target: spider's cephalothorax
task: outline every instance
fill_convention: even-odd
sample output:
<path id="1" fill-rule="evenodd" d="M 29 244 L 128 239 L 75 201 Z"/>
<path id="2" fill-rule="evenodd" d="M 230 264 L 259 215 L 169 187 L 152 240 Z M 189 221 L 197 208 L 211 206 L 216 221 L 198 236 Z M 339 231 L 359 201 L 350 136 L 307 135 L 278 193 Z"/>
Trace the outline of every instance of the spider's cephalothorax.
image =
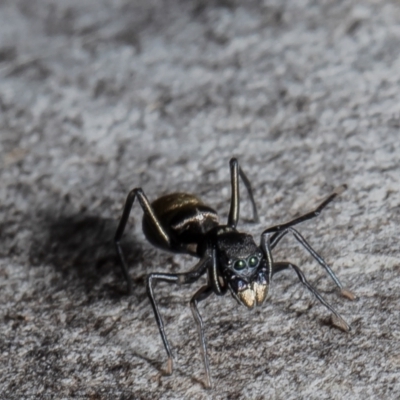
<path id="1" fill-rule="evenodd" d="M 220 272 L 219 281 L 228 286 L 234 298 L 241 304 L 250 309 L 256 306 L 261 306 L 267 297 L 270 279 L 271 269 L 266 260 L 260 247 L 257 246 L 252 236 L 245 233 L 241 233 L 232 228 L 227 227 L 221 230 L 217 236 L 216 243 L 218 261 L 220 266 Z"/>
<path id="2" fill-rule="evenodd" d="M 250 183 L 240 167 L 238 161 L 233 158 L 230 163 L 232 193 L 227 225 L 220 224 L 217 212 L 193 195 L 185 193 L 173 193 L 159 198 L 150 204 L 141 188 L 133 189 L 128 195 L 120 222 L 115 235 L 115 242 L 123 274 L 127 282 L 129 292 L 132 292 L 132 283 L 120 244 L 134 201 L 137 197 L 144 213 L 142 225 L 144 234 L 150 243 L 162 249 L 177 253 L 187 253 L 200 259 L 194 268 L 188 272 L 179 274 L 167 273 L 152 273 L 147 276 L 147 291 L 168 357 L 167 373 L 171 374 L 173 369 L 172 354 L 154 293 L 154 281 L 164 281 L 177 284 L 189 284 L 198 281 L 203 275 L 207 274 L 207 283 L 196 292 L 190 303 L 191 309 L 199 331 L 202 354 L 206 372 L 206 388 L 211 387 L 211 377 L 209 368 L 203 323 L 197 307 L 198 303 L 213 294 L 220 296 L 225 294 L 229 290 L 238 302 L 250 309 L 262 305 L 267 296 L 272 277 L 277 272 L 290 268 L 294 270 L 302 283 L 324 305 L 332 312 L 332 322 L 344 331 L 350 330 L 349 326 L 335 310 L 326 302 L 315 288 L 309 284 L 300 268 L 293 263 L 273 261 L 272 251 L 285 235 L 291 233 L 295 238 L 327 272 L 344 296 L 352 300 L 356 297 L 343 286 L 332 270 L 293 226 L 315 217 L 336 197 L 346 189 L 345 185 L 340 186 L 315 209 L 289 222 L 266 229 L 261 234 L 260 245 L 256 244 L 252 236 L 236 230 L 239 217 L 239 179 L 241 178 L 247 190 L 253 210 L 253 221 L 259 221 Z"/>

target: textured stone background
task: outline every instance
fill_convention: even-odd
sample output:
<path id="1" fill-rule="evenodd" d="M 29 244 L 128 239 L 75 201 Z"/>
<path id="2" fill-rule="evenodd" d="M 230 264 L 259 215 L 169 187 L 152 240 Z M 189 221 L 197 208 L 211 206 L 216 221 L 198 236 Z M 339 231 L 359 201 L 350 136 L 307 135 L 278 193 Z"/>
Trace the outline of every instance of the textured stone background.
<path id="1" fill-rule="evenodd" d="M 333 399 L 398 398 L 400 394 L 400 261 L 399 238 L 400 208 L 399 174 L 400 82 L 400 8 L 398 1 L 247 1 L 245 6 L 236 1 L 120 0 L 0 0 L 0 397 L 6 399 L 60 398 L 120 399 L 265 399 Z M 166 357 L 143 285 L 145 275 L 151 271 L 185 271 L 193 265 L 193 258 L 163 253 L 146 243 L 140 229 L 141 211 L 137 205 L 124 241 L 136 287 L 134 295 L 127 298 L 111 242 L 126 194 L 134 186 L 142 186 L 150 199 L 169 191 L 185 190 L 199 194 L 226 218 L 229 202 L 229 157 L 236 155 L 253 183 L 262 223 L 255 225 L 247 223 L 249 204 L 244 200 L 241 228 L 258 236 L 266 226 L 287 220 L 311 208 L 337 185 L 346 182 L 350 188 L 315 221 L 303 224 L 300 230 L 333 267 L 345 284 L 360 296 L 355 303 L 340 297 L 322 269 L 289 237 L 275 253 L 276 259 L 289 259 L 304 267 L 307 276 L 354 328 L 348 335 L 331 326 L 329 312 L 307 293 L 291 271 L 278 275 L 266 306 L 249 313 L 230 297 L 212 297 L 202 304 L 215 390 L 206 392 L 201 384 L 204 377 L 197 334 L 187 302 L 203 281 L 184 289 L 159 284 L 156 289 L 175 357 L 175 371 L 171 377 L 161 377 Z"/>

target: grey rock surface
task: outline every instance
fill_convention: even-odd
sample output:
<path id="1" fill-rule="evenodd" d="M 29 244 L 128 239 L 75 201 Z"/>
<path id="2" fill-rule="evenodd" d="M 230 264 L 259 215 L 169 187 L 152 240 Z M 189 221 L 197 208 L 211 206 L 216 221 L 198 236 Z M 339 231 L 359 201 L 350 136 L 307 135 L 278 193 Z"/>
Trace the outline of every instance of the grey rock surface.
<path id="1" fill-rule="evenodd" d="M 400 252 L 399 248 L 400 198 L 400 9 L 397 1 L 250 1 L 218 0 L 214 1 L 142 0 L 0 0 L 0 399 L 365 399 L 391 399 L 400 398 Z M 136 204 L 123 242 L 136 290 L 128 298 L 111 242 L 127 192 L 134 187 L 142 187 L 150 199 L 171 191 L 194 192 L 219 211 L 222 221 L 227 217 L 230 193 L 228 161 L 235 154 L 254 185 L 261 223 L 249 224 L 250 208 L 244 195 L 241 228 L 257 237 L 265 227 L 290 219 L 311 209 L 335 187 L 346 182 L 350 188 L 316 219 L 298 228 L 334 269 L 345 285 L 359 296 L 354 303 L 341 297 L 321 267 L 290 237 L 274 253 L 276 260 L 291 260 L 302 267 L 310 281 L 353 327 L 349 334 L 332 327 L 330 313 L 309 294 L 291 271 L 276 276 L 266 305 L 252 312 L 238 306 L 231 296 L 209 298 L 200 307 L 205 323 L 214 389 L 206 392 L 197 332 L 187 303 L 204 280 L 185 288 L 160 283 L 155 290 L 175 357 L 173 376 L 164 376 L 166 356 L 143 284 L 148 272 L 186 271 L 195 264 L 194 258 L 162 252 L 148 244 L 141 233 L 141 208 Z"/>

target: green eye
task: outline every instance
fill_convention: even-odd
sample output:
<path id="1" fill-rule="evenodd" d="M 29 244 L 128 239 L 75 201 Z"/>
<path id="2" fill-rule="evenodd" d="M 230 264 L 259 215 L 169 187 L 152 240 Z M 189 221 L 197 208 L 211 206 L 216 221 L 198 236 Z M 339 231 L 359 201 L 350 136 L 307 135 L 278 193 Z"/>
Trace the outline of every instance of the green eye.
<path id="1" fill-rule="evenodd" d="M 258 265 L 258 261 L 259 261 L 257 257 L 253 256 L 251 257 L 250 258 L 248 262 L 250 267 L 254 267 Z"/>
<path id="2" fill-rule="evenodd" d="M 233 266 L 235 270 L 243 270 L 246 266 L 246 262 L 243 260 L 237 260 L 234 264 L 234 266 Z"/>

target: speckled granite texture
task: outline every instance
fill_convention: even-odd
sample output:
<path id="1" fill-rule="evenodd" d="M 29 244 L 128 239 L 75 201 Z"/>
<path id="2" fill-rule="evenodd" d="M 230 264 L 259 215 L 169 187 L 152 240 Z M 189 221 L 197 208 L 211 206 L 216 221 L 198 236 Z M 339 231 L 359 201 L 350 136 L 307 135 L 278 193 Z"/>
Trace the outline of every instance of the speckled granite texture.
<path id="1" fill-rule="evenodd" d="M 400 398 L 400 226 L 400 4 L 396 1 L 248 1 L 242 6 L 239 1 L 117 0 L 0 0 L 0 399 L 391 399 Z M 194 258 L 160 252 L 146 242 L 140 230 L 141 210 L 136 205 L 124 243 L 136 292 L 127 298 L 111 240 L 128 190 L 141 185 L 151 200 L 171 190 L 197 193 L 226 218 L 229 205 L 229 158 L 235 155 L 254 184 L 261 224 L 249 225 L 249 202 L 243 201 L 241 229 L 258 236 L 264 228 L 309 211 L 338 184 L 347 183 L 350 188 L 316 220 L 298 228 L 360 299 L 354 302 L 341 298 L 324 272 L 292 238 L 285 239 L 275 253 L 276 259 L 296 261 L 323 295 L 354 328 L 348 335 L 331 326 L 330 313 L 309 294 L 290 270 L 276 277 L 266 305 L 252 312 L 238 306 L 231 296 L 210 298 L 199 306 L 205 321 L 214 390 L 203 390 L 204 375 L 197 334 L 187 302 L 205 280 L 186 288 L 158 284 L 156 291 L 175 356 L 174 375 L 164 378 L 166 356 L 144 288 L 144 277 L 151 271 L 186 271 L 194 265 Z"/>

